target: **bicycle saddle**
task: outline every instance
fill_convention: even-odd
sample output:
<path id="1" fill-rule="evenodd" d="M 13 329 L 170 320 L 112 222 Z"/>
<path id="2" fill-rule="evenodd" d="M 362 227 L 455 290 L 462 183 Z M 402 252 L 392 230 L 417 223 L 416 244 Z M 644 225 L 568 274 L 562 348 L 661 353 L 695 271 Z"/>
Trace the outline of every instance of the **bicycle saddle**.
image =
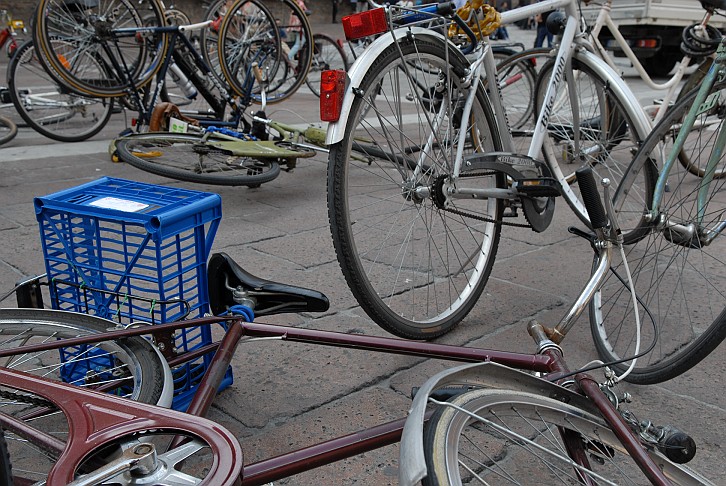
<path id="1" fill-rule="evenodd" d="M 250 300 L 254 303 L 254 312 L 256 316 L 269 315 L 284 313 L 315 312 L 322 312 L 329 309 L 329 300 L 325 295 L 317 291 L 275 282 L 256 277 L 245 270 L 226 254 L 220 252 L 212 255 L 208 263 L 207 270 L 210 305 L 211 310 L 214 315 L 224 314 L 232 306 L 240 303 L 239 297 Z"/>
<path id="2" fill-rule="evenodd" d="M 710 7 L 711 8 L 722 10 L 726 9 L 726 0 L 701 0 L 701 4 L 707 11 Z"/>

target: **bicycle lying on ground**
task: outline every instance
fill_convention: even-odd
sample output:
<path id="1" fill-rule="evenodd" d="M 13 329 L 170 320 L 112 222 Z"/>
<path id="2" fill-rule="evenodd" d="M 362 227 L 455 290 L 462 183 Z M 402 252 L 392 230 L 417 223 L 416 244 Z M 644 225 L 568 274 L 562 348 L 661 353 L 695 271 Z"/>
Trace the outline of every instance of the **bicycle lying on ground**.
<path id="1" fill-rule="evenodd" d="M 262 484 L 396 442 L 403 432 L 400 467 L 400 484 L 412 484 L 428 473 L 425 484 L 462 484 L 474 470 L 481 478 L 491 473 L 531 484 L 585 481 L 673 484 L 709 484 L 705 479 L 680 465 L 695 454 L 694 440 L 676 428 L 638 419 L 616 399 L 610 387 L 618 380 L 610 373 L 602 386 L 582 370 L 570 373 L 554 341 L 561 341 L 607 274 L 614 248 L 623 248 L 617 225 L 607 222 L 616 213 L 599 205 L 597 185 L 587 171 L 581 183 L 596 234 L 591 237 L 597 254 L 598 267 L 572 309 L 554 330 L 532 322 L 528 327 L 538 346 L 538 354 L 512 353 L 247 322 L 253 318 L 287 312 L 318 312 L 328 308 L 327 298 L 318 292 L 259 279 L 247 273 L 223 253 L 212 256 L 208 268 L 212 312 L 231 315 L 86 333 L 77 338 L 56 340 L 52 329 L 71 329 L 86 321 L 95 321 L 99 330 L 113 323 L 81 314 L 27 309 L 1 309 L 0 328 L 4 336 L 0 380 L 3 403 L 0 419 L 7 441 L 0 441 L 0 477 L 24 480 L 34 467 L 47 467 L 29 480 L 50 484 L 179 484 Z M 237 439 L 219 424 L 197 417 L 206 413 L 239 341 L 243 336 L 335 346 L 476 363 L 438 375 L 417 391 L 410 417 L 252 464 L 243 464 L 243 452 Z M 216 350 L 210 365 L 188 409 L 187 414 L 133 402 L 95 390 L 140 390 L 149 385 L 142 360 L 136 358 L 130 343 L 141 335 L 161 337 L 175 330 L 224 321 L 223 339 L 203 351 Z M 115 351 L 129 368 L 80 374 L 87 389 L 56 381 L 42 369 L 31 370 L 36 358 L 49 360 L 56 354 L 49 350 L 73 349 L 92 344 L 95 349 Z M 478 452 L 489 451 L 489 459 L 472 467 L 466 461 L 470 446 L 460 434 L 479 434 L 495 430 L 488 438 L 477 442 Z M 429 396 L 440 406 L 426 425 L 427 443 L 422 442 L 420 430 Z M 525 463 L 510 460 L 521 447 L 528 454 Z M 98 354 L 83 354 L 71 364 L 79 366 Z M 59 366 L 49 368 L 54 374 L 65 368 Z M 158 353 L 149 353 L 149 360 L 158 360 Z M 184 353 L 180 353 L 174 364 L 184 361 Z M 540 377 L 518 370 L 537 371 Z M 513 429 L 519 420 L 525 429 Z M 580 388 L 567 386 L 574 380 Z"/>
<path id="2" fill-rule="evenodd" d="M 324 145 L 325 131 L 314 126 L 299 127 L 278 122 L 258 116 L 253 116 L 253 125 L 260 125 L 264 134 L 269 127 L 278 135 L 276 140 L 259 139 L 230 130 L 219 130 L 212 127 L 203 133 L 169 133 L 159 132 L 136 134 L 118 139 L 115 146 L 120 159 L 142 170 L 159 175 L 189 182 L 236 186 L 258 187 L 262 184 L 274 180 L 280 173 L 282 163 L 288 172 L 296 167 L 297 159 L 315 156 L 318 151 L 325 151 Z"/>

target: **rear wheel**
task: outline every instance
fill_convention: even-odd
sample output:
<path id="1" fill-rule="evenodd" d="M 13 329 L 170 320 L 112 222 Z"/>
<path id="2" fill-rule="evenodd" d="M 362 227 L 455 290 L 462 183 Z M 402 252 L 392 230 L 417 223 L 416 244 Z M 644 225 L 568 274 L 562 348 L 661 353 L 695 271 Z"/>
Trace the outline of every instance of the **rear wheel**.
<path id="1" fill-rule="evenodd" d="M 499 240 L 503 201 L 495 198 L 449 198 L 455 183 L 452 173 L 461 134 L 464 154 L 501 150 L 501 144 L 484 86 L 478 86 L 469 119 L 462 121 L 461 110 L 466 89 L 459 85 L 467 64 L 458 51 L 450 49 L 447 56 L 441 41 L 422 37 L 414 40 L 403 38 L 383 51 L 372 63 L 353 102 L 342 141 L 331 147 L 328 177 L 328 209 L 335 250 L 348 285 L 364 311 L 381 327 L 401 337 L 419 339 L 432 339 L 449 331 L 469 313 L 484 289 L 494 261 Z M 464 167 L 459 182 L 467 187 L 492 189 L 504 187 L 504 177 L 487 171 L 468 171 Z"/>
<path id="2" fill-rule="evenodd" d="M 233 186 L 258 186 L 274 179 L 280 174 L 280 164 L 274 159 L 237 155 L 231 151 L 207 141 L 202 137 L 189 134 L 147 133 L 117 139 L 116 149 L 121 159 L 142 170 L 169 178 L 191 182 Z"/>

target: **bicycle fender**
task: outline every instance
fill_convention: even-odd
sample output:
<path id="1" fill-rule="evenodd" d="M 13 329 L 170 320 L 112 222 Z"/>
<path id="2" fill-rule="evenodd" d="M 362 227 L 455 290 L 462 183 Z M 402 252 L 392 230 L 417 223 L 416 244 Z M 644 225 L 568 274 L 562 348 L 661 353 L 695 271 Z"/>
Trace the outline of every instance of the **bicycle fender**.
<path id="1" fill-rule="evenodd" d="M 585 49 L 575 50 L 573 56 L 588 66 L 603 79 L 609 81 L 608 88 L 615 92 L 619 98 L 627 102 L 623 108 L 629 111 L 633 122 L 636 126 L 634 128 L 643 141 L 652 129 L 652 122 L 643 109 L 640 108 L 640 103 L 633 92 L 627 85 L 620 75 L 616 72 L 604 61 L 592 52 Z"/>
<path id="2" fill-rule="evenodd" d="M 514 390 L 547 396 L 576 406 L 597 416 L 599 412 L 595 406 L 583 396 L 545 380 L 536 377 L 530 374 L 492 362 L 484 362 L 465 365 L 445 370 L 431 377 L 418 391 L 412 404 L 404 426 L 399 452 L 399 485 L 404 486 L 414 486 L 427 475 L 423 442 L 423 428 L 429 395 L 436 389 L 449 385 L 469 385 L 480 387 Z"/>
<path id="3" fill-rule="evenodd" d="M 341 141 L 344 136 L 352 104 L 355 98 L 353 90 L 357 89 L 375 61 L 383 51 L 403 37 L 412 34 L 416 37 L 425 36 L 432 38 L 440 42 L 448 42 L 443 36 L 431 30 L 418 27 L 400 28 L 380 36 L 369 45 L 355 61 L 347 73 L 346 87 L 340 115 L 338 121 L 329 123 L 326 136 L 325 144 L 329 146 Z"/>

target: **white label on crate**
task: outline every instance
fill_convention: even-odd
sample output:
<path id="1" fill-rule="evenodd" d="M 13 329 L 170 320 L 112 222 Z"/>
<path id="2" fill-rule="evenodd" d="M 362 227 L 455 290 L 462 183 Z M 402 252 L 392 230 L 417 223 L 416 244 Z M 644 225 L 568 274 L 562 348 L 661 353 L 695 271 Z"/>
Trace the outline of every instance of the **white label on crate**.
<path id="1" fill-rule="evenodd" d="M 170 116 L 169 123 L 169 132 L 174 133 L 186 133 L 188 130 L 188 123 Z"/>
<path id="2" fill-rule="evenodd" d="M 149 205 L 139 202 L 111 197 L 103 197 L 92 202 L 88 205 L 108 209 L 118 210 L 128 212 L 137 212 L 149 207 Z"/>

